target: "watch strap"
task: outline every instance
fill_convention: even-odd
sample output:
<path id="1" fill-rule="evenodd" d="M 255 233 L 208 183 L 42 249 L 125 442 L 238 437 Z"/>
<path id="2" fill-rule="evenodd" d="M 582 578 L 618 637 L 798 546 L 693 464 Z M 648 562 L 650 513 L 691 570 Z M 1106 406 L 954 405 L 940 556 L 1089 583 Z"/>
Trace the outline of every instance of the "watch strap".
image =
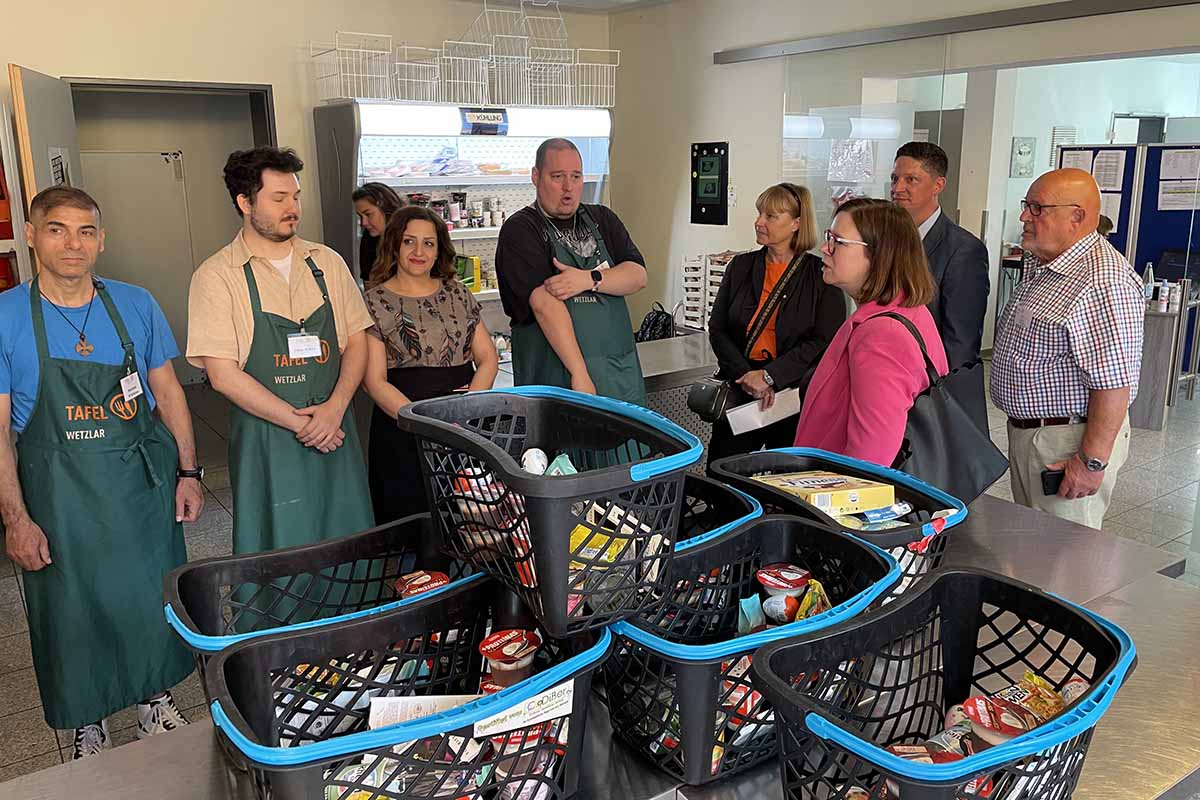
<path id="1" fill-rule="evenodd" d="M 198 466 L 194 469 L 187 470 L 183 469 L 177 469 L 177 479 L 189 478 L 202 479 L 204 475 L 204 469 L 202 466 Z"/>

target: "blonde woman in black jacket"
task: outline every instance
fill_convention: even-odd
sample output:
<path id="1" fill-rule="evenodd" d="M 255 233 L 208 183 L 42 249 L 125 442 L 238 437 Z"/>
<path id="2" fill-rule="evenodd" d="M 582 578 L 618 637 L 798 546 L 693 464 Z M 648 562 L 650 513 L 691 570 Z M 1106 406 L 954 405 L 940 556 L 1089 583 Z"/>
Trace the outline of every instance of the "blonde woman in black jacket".
<path id="1" fill-rule="evenodd" d="M 715 299 L 709 323 L 709 339 L 720 366 L 720 377 L 733 382 L 744 394 L 739 401 L 758 400 L 764 410 L 773 404 L 775 392 L 798 386 L 802 395 L 821 356 L 843 321 L 847 312 L 842 292 L 822 281 L 822 259 L 807 252 L 818 244 L 812 196 L 806 187 L 784 182 L 766 189 L 757 199 L 756 239 L 760 249 L 738 255 L 729 263 Z M 709 447 L 709 463 L 717 459 L 760 449 L 791 446 L 797 420 L 793 417 L 734 437 L 726 418 L 715 422 Z M 754 325 L 759 311 L 778 284 L 782 286 L 778 304 L 764 324 Z M 762 329 L 753 343 L 746 342 L 753 327 Z"/>

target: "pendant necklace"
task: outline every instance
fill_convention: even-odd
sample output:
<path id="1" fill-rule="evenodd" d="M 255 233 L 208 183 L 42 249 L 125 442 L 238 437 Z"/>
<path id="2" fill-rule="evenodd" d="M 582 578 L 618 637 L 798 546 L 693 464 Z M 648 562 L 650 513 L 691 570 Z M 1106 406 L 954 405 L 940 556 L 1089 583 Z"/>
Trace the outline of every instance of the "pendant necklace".
<path id="1" fill-rule="evenodd" d="M 93 283 L 93 293 L 89 302 L 82 327 L 76 327 L 69 317 L 52 301 L 38 287 L 41 295 L 63 318 L 78 334 L 78 340 L 74 348 L 77 353 L 84 357 L 89 357 L 94 350 L 94 345 L 87 341 L 85 331 L 87 323 L 90 317 L 90 312 L 96 296 L 95 287 Z"/>

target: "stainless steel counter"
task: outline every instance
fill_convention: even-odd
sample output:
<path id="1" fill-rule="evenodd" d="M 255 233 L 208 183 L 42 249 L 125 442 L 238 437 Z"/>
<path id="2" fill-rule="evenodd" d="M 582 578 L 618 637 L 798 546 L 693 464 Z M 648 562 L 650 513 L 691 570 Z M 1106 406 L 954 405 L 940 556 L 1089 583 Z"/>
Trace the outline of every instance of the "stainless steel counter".
<path id="1" fill-rule="evenodd" d="M 639 343 L 637 349 L 648 393 L 654 393 L 689 385 L 699 378 L 710 375 L 716 370 L 716 359 L 709 345 L 707 335 L 693 334 L 663 340 Z M 497 388 L 513 386 L 512 366 L 510 362 L 502 364 L 495 384 Z"/>
<path id="2" fill-rule="evenodd" d="M 1075 800 L 1144 800 L 1158 796 L 1200 766 L 1200 728 L 1193 723 L 1193 709 L 1200 707 L 1200 682 L 1193 677 L 1200 658 L 1200 591 L 1163 576 L 1182 570 L 1182 557 L 1069 523 L 986 495 L 972 504 L 969 519 L 953 531 L 946 563 L 977 566 L 1014 576 L 1084 604 L 1126 628 L 1138 645 L 1139 665 L 1098 728 Z M 209 724 L 199 723 L 169 734 L 127 745 L 93 759 L 59 766 L 0 785 L 0 798 L 39 800 L 81 797 L 97 800 L 240 800 L 252 798 L 245 776 L 227 770 Z M 612 740 L 606 711 L 594 703 L 585 748 L 581 797 L 603 800 L 774 800 L 782 796 L 777 765 L 771 762 L 741 778 L 699 789 L 683 786 L 652 769 Z"/>

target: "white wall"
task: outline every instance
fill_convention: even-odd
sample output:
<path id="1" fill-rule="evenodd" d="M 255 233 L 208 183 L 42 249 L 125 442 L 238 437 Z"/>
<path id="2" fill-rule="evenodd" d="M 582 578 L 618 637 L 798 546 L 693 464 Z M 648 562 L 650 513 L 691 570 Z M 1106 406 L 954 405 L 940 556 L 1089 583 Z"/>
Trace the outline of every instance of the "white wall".
<path id="1" fill-rule="evenodd" d="M 1018 68 L 1012 136 L 1037 138 L 1036 164 L 1040 173 L 1049 169 L 1051 128 L 1056 125 L 1074 125 L 1077 129 L 1077 143 L 1106 143 L 1113 113 L 1137 113 L 1167 116 L 1191 116 L 1198 113 L 1196 88 L 1200 83 L 1200 64 L 1182 63 L 1144 58 Z M 1015 210 L 1034 179 L 1009 179 L 1005 208 L 1009 210 L 1004 236 L 1012 241 L 1019 233 L 1020 224 Z"/>
<path id="2" fill-rule="evenodd" d="M 712 64 L 713 51 L 834 33 L 991 11 L 1030 4 L 1000 0 L 951 0 L 934 8 L 867 0 L 800 4 L 787 0 L 678 0 L 665 4 L 611 15 L 610 46 L 621 49 L 624 80 L 618 81 L 614 126 L 612 200 L 649 262 L 650 286 L 632 301 L 635 319 L 664 294 L 668 271 L 677 271 L 683 255 L 752 247 L 753 198 L 764 187 L 779 180 L 782 110 L 798 106 L 787 90 L 786 63 L 793 64 L 792 86 L 804 86 L 803 107 L 846 105 L 860 102 L 863 80 L 874 70 L 904 66 L 890 75 L 916 77 L 945 71 L 956 73 L 1019 61 L 1076 60 L 1106 53 L 1200 49 L 1200 4 L 960 35 L 936 40 L 902 43 L 891 60 L 868 61 L 861 49 L 837 51 L 813 57 L 777 59 L 720 66 Z M 738 187 L 738 203 L 727 227 L 690 226 L 688 219 L 689 143 L 730 140 L 732 183 Z M 805 69 L 804 61 L 842 68 Z"/>
<path id="3" fill-rule="evenodd" d="M 396 44 L 436 46 L 446 39 L 460 38 L 482 9 L 480 0 L 357 0 L 353 3 L 306 0 L 283 3 L 267 0 L 208 0 L 164 4 L 158 0 L 120 0 L 114 3 L 73 0 L 48 3 L 4 1 L 0 15 L 0 52 L 4 60 L 55 76 L 269 84 L 273 87 L 279 144 L 294 147 L 311 166 L 302 173 L 301 182 L 306 201 L 301 235 L 319 239 L 322 231 L 315 164 L 312 110 L 315 102 L 308 53 L 309 40 L 329 41 L 337 29 L 392 34 Z M 609 35 L 607 15 L 565 14 L 568 36 L 573 47 L 607 48 Z M 0 96 L 9 96 L 6 71 L 0 79 Z"/>
<path id="4" fill-rule="evenodd" d="M 914 103 L 914 110 L 918 112 L 927 111 L 960 109 L 966 106 L 966 100 L 968 75 L 964 72 L 933 76 L 901 79 L 898 83 L 898 99 Z"/>

